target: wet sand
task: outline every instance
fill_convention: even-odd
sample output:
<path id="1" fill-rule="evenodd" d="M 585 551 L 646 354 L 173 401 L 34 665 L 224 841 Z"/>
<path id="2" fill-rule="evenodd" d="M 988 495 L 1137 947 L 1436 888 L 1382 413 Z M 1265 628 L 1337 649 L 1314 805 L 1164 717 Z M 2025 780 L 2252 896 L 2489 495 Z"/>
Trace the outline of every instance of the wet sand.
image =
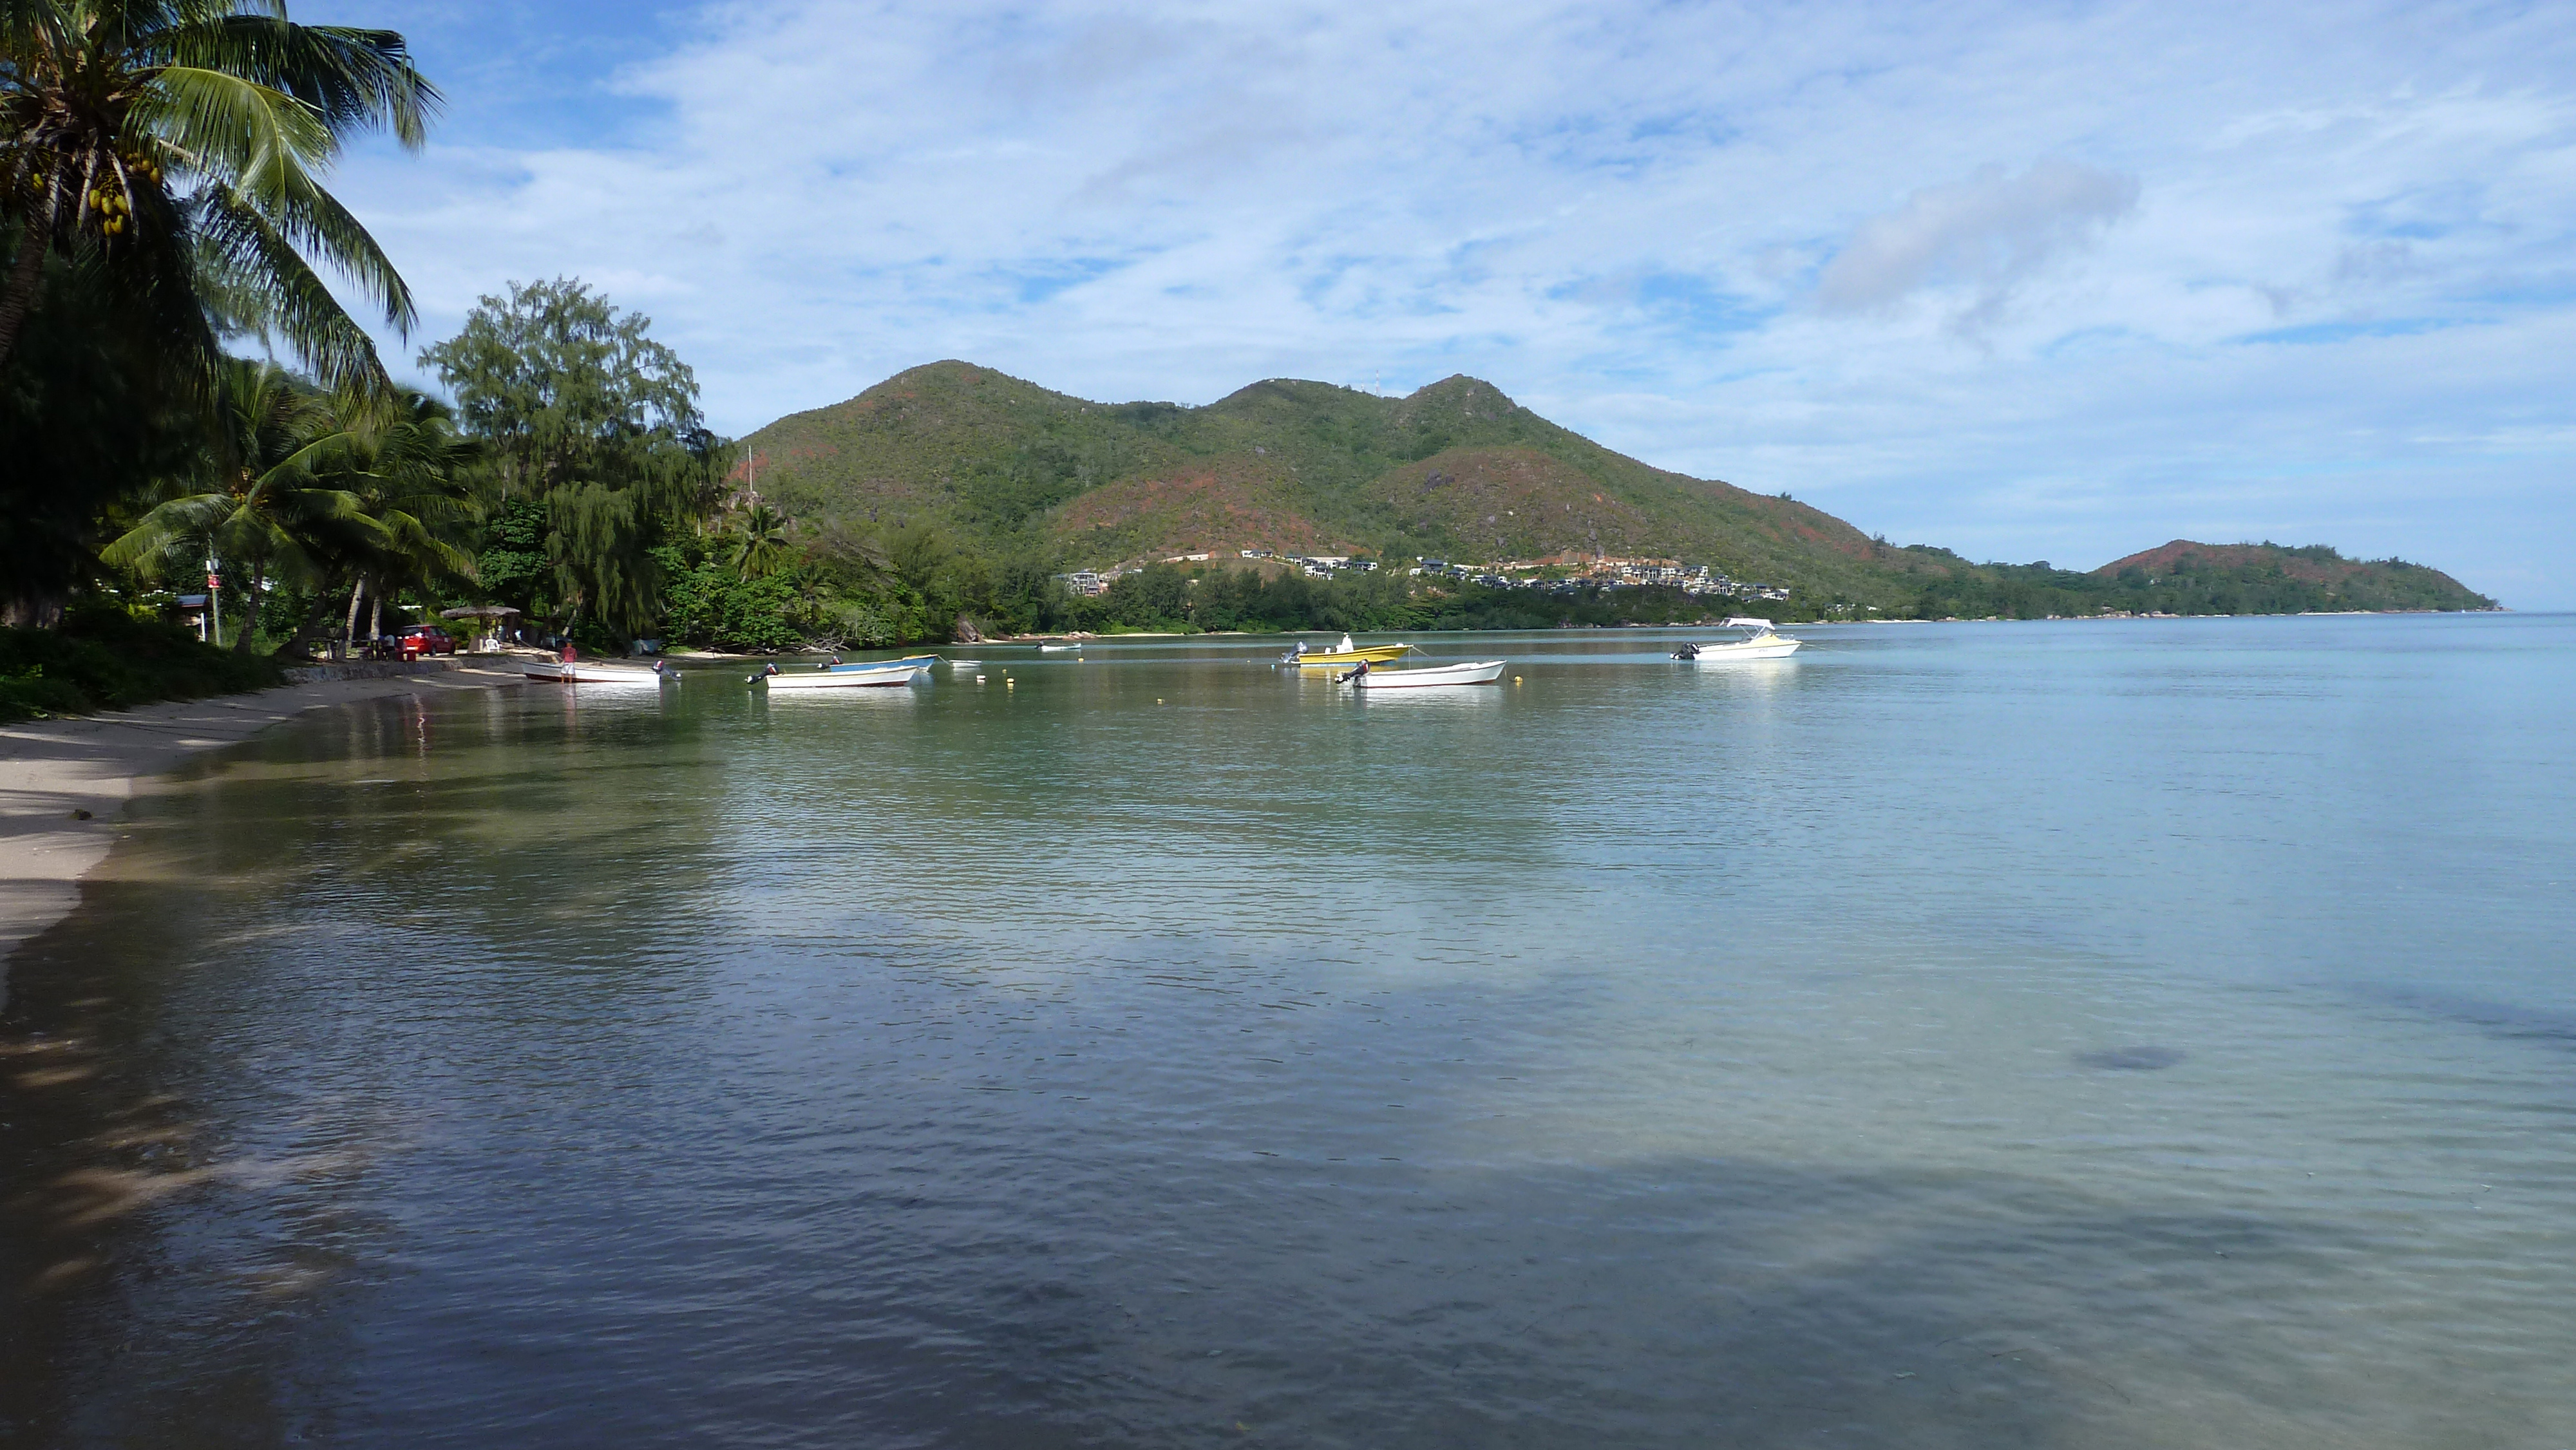
<path id="1" fill-rule="evenodd" d="M 307 710 L 390 696 L 522 684 L 516 664 L 475 662 L 437 673 L 293 684 L 271 690 L 154 705 L 119 713 L 0 726 L 0 1004 L 6 1004 L 6 961 L 22 943 L 68 914 L 78 899 L 78 880 L 105 858 L 118 836 L 125 806 L 143 784 L 200 752 L 238 742 Z"/>

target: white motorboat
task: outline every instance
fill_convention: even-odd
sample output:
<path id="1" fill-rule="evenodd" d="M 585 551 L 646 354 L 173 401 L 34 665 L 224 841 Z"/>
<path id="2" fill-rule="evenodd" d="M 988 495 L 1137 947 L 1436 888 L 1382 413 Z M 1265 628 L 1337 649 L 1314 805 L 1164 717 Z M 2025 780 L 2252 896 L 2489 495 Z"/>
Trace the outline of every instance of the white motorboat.
<path id="1" fill-rule="evenodd" d="M 838 673 L 847 673 L 913 667 L 926 668 L 940 663 L 940 657 L 934 654 L 923 654 L 890 661 L 843 663 L 836 654 L 823 668 Z"/>
<path id="2" fill-rule="evenodd" d="M 1359 689 L 1394 689 L 1491 684 L 1497 682 L 1508 661 L 1495 660 L 1402 669 L 1368 669 L 1355 671 L 1344 680 Z"/>
<path id="3" fill-rule="evenodd" d="M 569 684 L 638 687 L 657 687 L 666 682 L 678 684 L 678 675 L 658 661 L 651 668 L 580 661 L 543 660 L 527 662 L 522 672 L 531 680 Z"/>
<path id="4" fill-rule="evenodd" d="M 750 683 L 764 683 L 772 691 L 787 690 L 836 689 L 905 686 L 928 674 L 928 666 L 905 661 L 864 669 L 839 668 L 808 672 L 783 672 L 774 665 L 750 678 Z"/>
<path id="5" fill-rule="evenodd" d="M 1038 647 L 1041 653 L 1079 651 L 1083 647 L 1081 642 L 1077 641 L 1057 642 L 1041 643 Z"/>
<path id="6" fill-rule="evenodd" d="M 1706 643 L 1684 643 L 1674 653 L 1674 659 L 1703 664 L 1787 658 L 1800 648 L 1802 641 L 1776 633 L 1773 623 L 1765 618 L 1729 617 L 1722 627 L 1747 630 L 1743 637 Z"/>

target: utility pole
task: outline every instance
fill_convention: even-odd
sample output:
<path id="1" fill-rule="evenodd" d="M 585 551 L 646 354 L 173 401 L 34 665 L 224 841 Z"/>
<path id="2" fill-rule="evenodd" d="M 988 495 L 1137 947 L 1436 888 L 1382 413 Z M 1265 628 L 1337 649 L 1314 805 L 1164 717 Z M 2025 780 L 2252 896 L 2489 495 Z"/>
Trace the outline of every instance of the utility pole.
<path id="1" fill-rule="evenodd" d="M 206 579 L 210 625 L 211 632 L 207 642 L 217 647 L 221 646 L 219 601 L 220 577 L 216 569 L 215 557 L 211 549 L 208 554 Z"/>

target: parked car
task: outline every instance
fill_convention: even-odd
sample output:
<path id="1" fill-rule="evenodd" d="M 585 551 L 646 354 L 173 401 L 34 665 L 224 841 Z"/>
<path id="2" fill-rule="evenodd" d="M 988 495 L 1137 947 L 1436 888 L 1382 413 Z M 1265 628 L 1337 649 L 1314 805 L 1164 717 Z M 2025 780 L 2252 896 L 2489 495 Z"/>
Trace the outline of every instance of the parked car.
<path id="1" fill-rule="evenodd" d="M 401 659 L 408 661 L 430 655 L 454 655 L 457 651 L 456 641 L 441 628 L 434 625 L 412 625 L 399 630 L 395 637 L 395 645 Z"/>

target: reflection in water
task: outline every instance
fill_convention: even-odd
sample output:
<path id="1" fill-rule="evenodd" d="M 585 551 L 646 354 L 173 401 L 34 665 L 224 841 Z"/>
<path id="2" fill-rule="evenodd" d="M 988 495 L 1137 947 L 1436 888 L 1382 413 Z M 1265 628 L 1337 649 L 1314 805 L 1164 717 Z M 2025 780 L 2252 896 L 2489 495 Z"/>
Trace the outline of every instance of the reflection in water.
<path id="1" fill-rule="evenodd" d="M 825 690 L 758 691 L 761 706 L 777 708 L 911 709 L 933 688 L 924 682 L 897 687 L 871 687 Z"/>
<path id="2" fill-rule="evenodd" d="M 76 916 L 22 952 L 0 1039 L 0 1262 L 19 1311 L 0 1323 L 0 1444 L 1408 1444 L 2362 1445 L 2568 1441 L 2576 1191 L 2564 1140 L 2567 894 L 2572 784 L 2546 744 L 2575 691 L 2565 622 L 2514 618 L 1823 630 L 1788 668 L 1689 670 L 1638 658 L 1639 637 L 1507 641 L 1522 686 L 1352 698 L 1201 643 L 1100 647 L 1088 663 L 936 685 L 775 703 L 708 670 L 655 700 L 533 689 L 332 713 L 209 763 L 145 817 Z"/>

